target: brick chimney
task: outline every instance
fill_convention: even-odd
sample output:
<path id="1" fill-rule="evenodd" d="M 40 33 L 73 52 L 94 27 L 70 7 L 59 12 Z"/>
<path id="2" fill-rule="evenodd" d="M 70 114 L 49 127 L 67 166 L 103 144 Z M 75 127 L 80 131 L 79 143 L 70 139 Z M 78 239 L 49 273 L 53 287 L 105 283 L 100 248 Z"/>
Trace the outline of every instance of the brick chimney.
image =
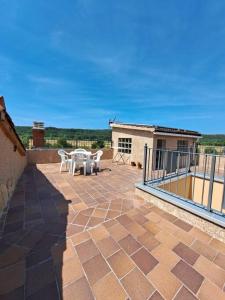
<path id="1" fill-rule="evenodd" d="M 44 132 L 45 134 L 44 123 L 42 122 L 33 122 L 32 134 L 33 138 L 33 147 L 36 148 L 44 147 L 45 142 L 44 139 Z"/>
<path id="2" fill-rule="evenodd" d="M 0 111 L 7 109 L 6 108 L 4 98 L 3 96 L 0 96 Z"/>

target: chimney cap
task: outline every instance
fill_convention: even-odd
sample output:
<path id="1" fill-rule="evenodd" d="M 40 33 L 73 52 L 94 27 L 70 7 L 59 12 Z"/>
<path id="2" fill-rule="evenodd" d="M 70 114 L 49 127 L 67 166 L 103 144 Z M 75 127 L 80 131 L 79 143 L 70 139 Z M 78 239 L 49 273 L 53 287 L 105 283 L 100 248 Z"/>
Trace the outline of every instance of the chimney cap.
<path id="1" fill-rule="evenodd" d="M 33 129 L 43 129 L 44 131 L 44 122 L 42 122 L 34 121 L 33 124 Z"/>

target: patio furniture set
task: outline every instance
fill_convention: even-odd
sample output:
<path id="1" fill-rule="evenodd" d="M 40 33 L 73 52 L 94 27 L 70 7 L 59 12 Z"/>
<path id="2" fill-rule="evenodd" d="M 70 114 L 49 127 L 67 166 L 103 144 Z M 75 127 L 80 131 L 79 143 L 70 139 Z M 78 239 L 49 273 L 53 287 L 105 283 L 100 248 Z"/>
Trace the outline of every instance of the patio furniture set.
<path id="1" fill-rule="evenodd" d="M 95 153 L 93 153 L 84 149 L 75 149 L 74 151 L 70 152 L 69 153 L 62 149 L 61 148 L 58 152 L 59 156 L 61 157 L 60 172 L 62 172 L 63 165 L 73 176 L 77 170 L 81 170 L 83 167 L 84 173 L 84 175 L 87 175 L 87 173 L 92 174 L 93 172 L 97 173 L 97 171 L 100 171 L 100 161 L 102 154 L 103 156 L 103 151 L 99 150 Z"/>

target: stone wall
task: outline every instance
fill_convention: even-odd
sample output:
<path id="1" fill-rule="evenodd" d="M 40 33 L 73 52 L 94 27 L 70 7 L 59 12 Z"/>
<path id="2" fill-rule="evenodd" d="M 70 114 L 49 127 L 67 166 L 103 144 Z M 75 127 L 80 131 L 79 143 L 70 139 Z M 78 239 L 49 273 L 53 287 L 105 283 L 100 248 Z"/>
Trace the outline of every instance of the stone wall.
<path id="1" fill-rule="evenodd" d="M 8 200 L 11 196 L 13 192 L 16 185 L 17 181 L 21 175 L 27 162 L 25 154 L 21 154 L 6 134 L 0 126 L 0 216 L 2 211 L 6 205 Z M 14 134 L 9 131 L 10 134 Z"/>
<path id="2" fill-rule="evenodd" d="M 48 163 L 56 163 L 60 162 L 60 158 L 57 152 L 58 152 L 58 149 L 30 149 L 32 150 L 27 150 L 27 159 L 29 164 L 34 164 L 39 163 L 37 164 Z M 113 156 L 112 149 L 103 149 L 103 155 L 101 159 L 105 160 L 108 159 L 112 159 L 112 154 Z M 65 151 L 69 152 L 75 149 L 68 149 Z M 91 149 L 92 153 L 94 153 L 98 150 L 92 150 Z"/>

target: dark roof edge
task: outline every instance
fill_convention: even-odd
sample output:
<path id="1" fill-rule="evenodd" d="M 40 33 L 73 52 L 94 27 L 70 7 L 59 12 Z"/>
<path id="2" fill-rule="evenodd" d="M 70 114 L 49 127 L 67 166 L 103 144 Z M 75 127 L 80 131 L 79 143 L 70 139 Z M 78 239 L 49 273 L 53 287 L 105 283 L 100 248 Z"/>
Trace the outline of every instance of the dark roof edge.
<path id="1" fill-rule="evenodd" d="M 6 118 L 12 130 L 24 151 L 26 152 L 26 150 L 17 132 L 16 131 L 15 126 L 9 114 L 7 113 L 6 108 L 4 101 L 4 97 L 2 96 L 0 96 L 3 109 L 0 111 L 3 112 L 5 114 L 5 118 Z"/>
<path id="2" fill-rule="evenodd" d="M 113 124 L 123 125 L 128 126 L 140 127 L 145 128 L 152 128 L 156 130 L 153 132 L 168 133 L 175 134 L 192 135 L 199 137 L 201 137 L 201 133 L 200 133 L 196 131 L 189 130 L 176 128 L 167 127 L 154 125 L 136 124 L 129 123 L 111 122 L 110 121 L 110 125 Z"/>

